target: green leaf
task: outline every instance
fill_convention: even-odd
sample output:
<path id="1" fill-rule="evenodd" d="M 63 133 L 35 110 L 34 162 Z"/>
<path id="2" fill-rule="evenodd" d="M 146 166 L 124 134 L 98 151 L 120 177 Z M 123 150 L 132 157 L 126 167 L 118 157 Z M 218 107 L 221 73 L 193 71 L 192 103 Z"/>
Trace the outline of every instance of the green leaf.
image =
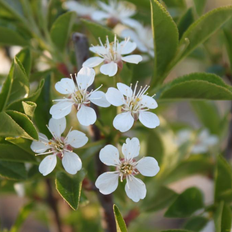
<path id="1" fill-rule="evenodd" d="M 196 216 L 191 218 L 184 224 L 183 228 L 185 229 L 192 230 L 196 232 L 199 232 L 205 227 L 209 220 L 207 218 L 200 216 Z"/>
<path id="2" fill-rule="evenodd" d="M 178 31 L 177 27 L 175 23 L 165 8 L 156 0 L 151 0 L 151 17 L 153 32 L 154 43 L 155 53 L 154 76 L 151 85 L 152 87 L 158 83 L 162 82 L 166 78 L 165 74 L 167 71 L 167 67 L 175 55 L 177 50 L 178 42 Z"/>
<path id="3" fill-rule="evenodd" d="M 182 9 L 186 8 L 186 4 L 185 0 L 163 0 L 167 7 L 170 8 L 184 8 Z"/>
<path id="4" fill-rule="evenodd" d="M 188 28 L 194 21 L 193 9 L 191 8 L 189 8 L 182 16 L 179 20 L 177 24 L 179 32 L 179 38 L 181 38 L 184 33 Z"/>
<path id="5" fill-rule="evenodd" d="M 37 104 L 33 102 L 27 101 L 22 101 L 22 103 L 25 114 L 31 118 L 33 117 L 35 110 L 37 106 Z"/>
<path id="6" fill-rule="evenodd" d="M 176 198 L 178 195 L 177 193 L 170 189 L 164 186 L 161 186 L 158 191 L 158 192 L 152 195 L 152 197 L 146 198 L 144 200 L 143 204 L 142 209 L 147 212 L 153 212 L 164 209 L 165 208 L 171 204 Z M 158 199 L 160 200 L 157 200 Z"/>
<path id="7" fill-rule="evenodd" d="M 227 190 L 221 193 L 219 196 L 220 199 L 226 202 L 232 202 L 232 189 L 228 189 L 230 190 Z"/>
<path id="8" fill-rule="evenodd" d="M 200 16 L 202 15 L 206 4 L 207 0 L 194 0 L 194 2 L 197 14 Z"/>
<path id="9" fill-rule="evenodd" d="M 221 78 L 213 74 L 203 73 L 194 73 L 178 78 L 170 82 L 163 86 L 157 94 L 158 96 L 160 93 L 160 99 L 191 99 L 224 100 L 232 100 L 232 88 L 224 83 Z"/>
<path id="10" fill-rule="evenodd" d="M 96 23 L 82 19 L 83 20 L 81 20 L 84 25 L 88 30 L 94 37 L 96 40 L 97 42 L 99 37 L 100 38 L 104 44 L 106 40 L 106 36 L 108 36 L 110 42 L 112 42 L 114 39 L 114 34 L 111 30 L 106 27 L 100 25 Z"/>
<path id="11" fill-rule="evenodd" d="M 59 50 L 64 51 L 71 31 L 76 17 L 76 13 L 72 12 L 68 12 L 64 14 L 63 14 L 57 18 L 57 19 L 53 24 L 50 32 L 51 38 L 53 42 Z"/>
<path id="12" fill-rule="evenodd" d="M 225 40 L 226 50 L 229 58 L 230 64 L 230 68 L 232 71 L 232 43 L 231 45 L 232 37 L 232 31 L 228 29 L 224 29 L 224 34 Z"/>
<path id="13" fill-rule="evenodd" d="M 30 120 L 26 115 L 16 111 L 12 111 L 8 110 L 8 111 L 0 113 L 0 128 L 1 128 L 0 132 L 0 136 L 5 137 L 22 137 L 28 139 L 38 139 L 38 135 L 36 129 L 33 124 Z"/>
<path id="14" fill-rule="evenodd" d="M 127 232 L 127 230 L 125 222 L 117 206 L 114 203 L 113 207 L 115 219 L 116 222 L 117 232 Z"/>
<path id="15" fill-rule="evenodd" d="M 194 22 L 183 35 L 179 45 L 179 47 L 184 46 L 186 42 L 186 38 L 189 42 L 189 44 L 183 52 L 180 57 L 179 60 L 185 57 L 190 53 L 199 45 L 203 43 L 216 31 L 227 21 L 231 18 L 232 14 L 232 6 L 228 6 L 226 7 L 221 7 L 213 10 L 204 15 Z"/>
<path id="16" fill-rule="evenodd" d="M 21 50 L 16 56 L 21 63 L 24 68 L 27 75 L 28 76 L 30 75 L 31 67 L 32 60 L 31 59 L 31 53 L 29 48 L 25 48 Z"/>
<path id="17" fill-rule="evenodd" d="M 216 232 L 225 232 L 230 231 L 231 227 L 231 220 L 232 216 L 230 207 L 223 202 L 221 202 L 218 207 L 214 215 L 214 220 Z"/>
<path id="18" fill-rule="evenodd" d="M 192 215 L 195 211 L 204 207 L 203 198 L 203 196 L 200 190 L 194 187 L 193 187 L 186 190 L 177 197 L 176 199 L 167 210 L 165 213 L 165 217 L 187 217 Z"/>
<path id="19" fill-rule="evenodd" d="M 206 101 L 192 101 L 191 104 L 198 118 L 204 127 L 208 128 L 211 134 L 219 134 L 221 129 L 221 125 L 220 124 L 221 120 L 218 109 L 217 108 L 214 102 Z M 210 118 L 209 116 L 210 114 Z"/>
<path id="20" fill-rule="evenodd" d="M 13 45 L 24 46 L 29 45 L 29 42 L 16 31 L 12 29 L 2 26 L 0 26 L 0 35 L 1 33 L 0 40 L 0 44 L 3 45 L 11 46 Z"/>
<path id="21" fill-rule="evenodd" d="M 221 199 L 221 194 L 228 190 L 232 190 L 232 171 L 230 166 L 226 160 L 221 156 L 218 156 L 217 159 L 217 164 L 215 174 L 215 190 L 214 195 L 215 201 L 220 201 Z"/>
<path id="22" fill-rule="evenodd" d="M 22 225 L 28 217 L 30 213 L 31 213 L 34 208 L 34 204 L 33 203 L 29 203 L 27 204 L 21 208 L 21 209 L 14 224 L 11 229 L 10 232 L 16 232 L 20 231 L 20 229 Z"/>
<path id="23" fill-rule="evenodd" d="M 15 180 L 25 180 L 27 177 L 27 173 L 24 164 L 16 162 L 2 161 L 0 161 L 0 176 L 4 177 L 8 179 Z"/>
<path id="24" fill-rule="evenodd" d="M 3 161 L 8 161 L 19 162 L 23 163 L 28 162 L 37 163 L 34 155 L 30 154 L 16 146 L 12 144 L 1 144 L 0 142 L 0 151 L 1 149 L 0 156 L 0 160 Z"/>
<path id="25" fill-rule="evenodd" d="M 169 230 L 164 230 L 160 232 L 194 232 L 189 230 L 176 229 L 172 229 L 174 230 L 171 229 Z"/>
<path id="26" fill-rule="evenodd" d="M 72 177 L 63 172 L 58 172 L 55 180 L 56 188 L 58 192 L 61 196 L 69 205 L 73 210 L 76 210 L 78 208 L 79 204 L 82 186 L 82 181 L 85 175 L 85 172 L 83 171 L 79 171 L 76 175 L 72 176 Z"/>

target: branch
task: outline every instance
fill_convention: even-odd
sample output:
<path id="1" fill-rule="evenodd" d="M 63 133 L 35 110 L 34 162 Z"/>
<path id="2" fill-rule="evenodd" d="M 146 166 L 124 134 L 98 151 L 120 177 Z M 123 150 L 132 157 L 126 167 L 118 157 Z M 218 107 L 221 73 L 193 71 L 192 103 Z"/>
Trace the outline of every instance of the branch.
<path id="1" fill-rule="evenodd" d="M 102 225 L 105 231 L 106 232 L 116 232 L 116 225 L 114 217 L 113 208 L 113 199 L 112 194 L 106 195 L 101 194 L 98 190 L 97 192 L 98 194 L 98 198 L 101 204 L 102 208 Z M 86 36 L 82 34 L 78 33 L 74 33 L 73 36 L 73 40 L 75 48 L 76 60 L 77 62 L 78 72 L 81 68 L 83 63 L 89 56 L 89 49 L 88 40 Z M 97 177 L 107 170 L 106 166 L 101 162 L 99 158 L 98 152 L 95 156 L 96 173 Z M 95 125 L 91 125 L 92 139 L 93 141 L 97 141 L 101 140 L 101 134 L 99 128 L 94 124 Z M 98 108 L 95 104 L 90 106 L 93 107 L 97 115 L 97 117 L 99 117 L 99 113 Z M 93 89 L 93 84 L 89 89 Z"/>

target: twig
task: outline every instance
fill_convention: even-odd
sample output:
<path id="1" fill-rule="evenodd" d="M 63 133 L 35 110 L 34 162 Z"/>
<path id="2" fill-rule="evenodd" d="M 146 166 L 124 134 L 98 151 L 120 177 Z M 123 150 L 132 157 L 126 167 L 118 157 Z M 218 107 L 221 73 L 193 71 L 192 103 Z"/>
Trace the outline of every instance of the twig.
<path id="1" fill-rule="evenodd" d="M 98 196 L 98 198 L 101 204 L 102 208 L 102 225 L 105 231 L 106 232 L 116 232 L 116 225 L 114 217 L 113 208 L 113 199 L 112 194 L 107 195 L 103 195 L 98 191 L 97 190 Z M 73 40 L 75 48 L 75 52 L 76 56 L 78 71 L 82 66 L 83 62 L 89 57 L 89 49 L 88 40 L 86 36 L 82 34 L 78 33 L 74 33 L 73 36 Z M 98 152 L 95 156 L 96 171 L 96 175 L 98 176 L 102 174 L 103 172 L 107 171 L 107 167 L 101 162 L 99 158 Z M 93 141 L 97 141 L 101 140 L 101 134 L 99 129 L 95 124 L 91 126 L 92 138 Z M 91 107 L 93 107 L 96 112 L 97 116 L 99 117 L 98 107 L 95 105 L 91 105 Z M 94 86 L 93 85 L 89 87 L 91 90 Z"/>

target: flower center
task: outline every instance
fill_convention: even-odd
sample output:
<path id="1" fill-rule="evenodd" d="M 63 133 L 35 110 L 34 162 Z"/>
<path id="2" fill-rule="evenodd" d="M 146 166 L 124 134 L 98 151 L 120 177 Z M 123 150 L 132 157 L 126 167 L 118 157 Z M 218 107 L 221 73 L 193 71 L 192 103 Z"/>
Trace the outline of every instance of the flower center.
<path id="1" fill-rule="evenodd" d="M 123 159 L 122 159 L 120 163 L 117 167 L 117 169 L 119 172 L 119 174 L 121 181 L 128 176 L 133 175 L 135 175 L 139 173 L 137 169 L 136 168 L 136 162 L 132 160 L 127 161 Z"/>
<path id="2" fill-rule="evenodd" d="M 61 140 L 59 141 L 53 138 L 53 139 L 50 140 L 48 144 L 51 146 L 53 151 L 57 152 L 61 152 L 66 148 L 66 144 L 65 144 L 63 139 L 61 137 Z"/>
<path id="3" fill-rule="evenodd" d="M 133 172 L 134 167 L 130 164 L 126 164 L 128 163 L 124 164 L 124 162 L 120 167 L 120 172 L 124 175 L 131 175 Z"/>

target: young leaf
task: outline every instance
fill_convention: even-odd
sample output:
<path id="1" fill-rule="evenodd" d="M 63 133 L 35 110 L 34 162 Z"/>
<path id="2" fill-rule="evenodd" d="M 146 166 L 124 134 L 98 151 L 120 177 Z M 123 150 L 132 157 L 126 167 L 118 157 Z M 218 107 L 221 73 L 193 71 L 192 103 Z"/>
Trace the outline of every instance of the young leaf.
<path id="1" fill-rule="evenodd" d="M 207 0 L 194 0 L 194 2 L 197 14 L 200 16 L 201 16 L 204 10 Z"/>
<path id="2" fill-rule="evenodd" d="M 200 216 L 196 216 L 191 218 L 184 224 L 183 228 L 185 229 L 192 230 L 196 232 L 199 232 L 205 227 L 209 220 L 207 218 Z"/>
<path id="3" fill-rule="evenodd" d="M 186 4 L 185 0 L 163 0 L 167 7 L 170 8 L 177 8 L 184 9 L 186 8 Z"/>
<path id="4" fill-rule="evenodd" d="M 205 73 L 194 73 L 178 78 L 170 82 L 163 86 L 157 94 L 158 96 L 160 93 L 160 99 L 200 99 L 205 100 L 203 99 L 214 100 L 232 100 L 232 88 L 224 83 L 221 78 L 213 74 Z"/>
<path id="5" fill-rule="evenodd" d="M 76 210 L 78 208 L 79 204 L 82 186 L 82 181 L 85 175 L 84 171 L 79 171 L 76 175 L 72 176 L 72 177 L 63 172 L 58 172 L 55 180 L 56 188 L 58 192 L 61 196 L 69 205 L 73 210 Z"/>
<path id="6" fill-rule="evenodd" d="M 204 42 L 217 30 L 227 21 L 231 18 L 232 14 L 232 6 L 226 6 L 228 7 L 223 7 L 215 9 L 204 15 L 194 22 L 183 35 L 179 45 L 180 47 L 185 44 L 186 38 L 189 42 L 189 44 L 181 55 L 180 59 L 179 60 L 185 57 L 195 49 L 198 45 L 203 43 Z"/>
<path id="7" fill-rule="evenodd" d="M 116 222 L 117 232 L 127 232 L 127 230 L 125 222 L 117 206 L 114 203 L 113 207 L 115 219 Z"/>
<path id="8" fill-rule="evenodd" d="M 34 113 L 35 110 L 37 105 L 36 104 L 36 103 L 28 101 L 22 101 L 22 103 L 25 114 L 31 118 L 33 117 Z"/>
<path id="9" fill-rule="evenodd" d="M 27 75 L 29 77 L 31 69 L 31 62 L 32 64 L 31 57 L 31 53 L 29 48 L 25 48 L 21 50 L 16 56 L 21 63 L 24 68 Z"/>
<path id="10" fill-rule="evenodd" d="M 94 37 L 98 42 L 98 38 L 100 38 L 102 41 L 104 43 L 106 39 L 106 36 L 108 36 L 110 42 L 114 40 L 114 33 L 109 29 L 103 26 L 93 22 L 82 19 L 82 22 L 88 30 Z"/>
<path id="11" fill-rule="evenodd" d="M 176 199 L 167 210 L 165 213 L 165 217 L 183 217 L 181 218 L 187 217 L 192 215 L 195 211 L 204 207 L 203 198 L 203 196 L 200 190 L 194 187 L 193 187 L 186 190 L 177 197 Z"/>
<path id="12" fill-rule="evenodd" d="M 64 14 L 63 14 L 59 17 L 57 19 L 53 24 L 50 32 L 51 38 L 53 42 L 59 50 L 64 51 L 65 48 L 71 31 L 76 17 L 76 13 L 72 12 L 68 12 Z"/>
<path id="13" fill-rule="evenodd" d="M 166 70 L 168 65 L 175 55 L 177 50 L 178 42 L 178 31 L 177 27 L 175 23 L 165 8 L 156 0 L 151 0 L 151 18 L 153 31 L 153 35 L 155 52 L 155 57 L 154 76 L 152 81 L 151 86 L 155 86 L 157 83 L 161 83 L 165 78 L 165 74 L 167 70 Z"/>
<path id="14" fill-rule="evenodd" d="M 215 201 L 220 201 L 221 199 L 221 194 L 228 190 L 232 190 L 232 171 L 230 166 L 227 162 L 222 156 L 218 156 L 217 159 L 217 163 L 215 175 L 215 191 L 214 193 Z"/>
<path id="15" fill-rule="evenodd" d="M 231 45 L 232 37 L 232 31 L 228 29 L 224 29 L 225 42 L 226 48 L 227 53 L 229 58 L 230 63 L 230 67 L 232 71 L 232 43 Z"/>

